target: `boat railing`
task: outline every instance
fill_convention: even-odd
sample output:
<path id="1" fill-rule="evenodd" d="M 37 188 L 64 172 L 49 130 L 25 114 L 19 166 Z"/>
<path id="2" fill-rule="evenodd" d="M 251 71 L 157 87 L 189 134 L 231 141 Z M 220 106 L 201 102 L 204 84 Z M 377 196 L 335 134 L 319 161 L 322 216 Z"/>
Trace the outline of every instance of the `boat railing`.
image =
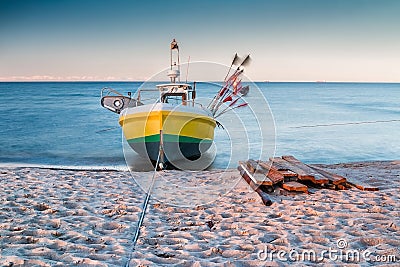
<path id="1" fill-rule="evenodd" d="M 119 92 L 111 88 L 106 87 L 101 90 L 101 99 L 100 101 L 102 106 L 107 109 L 115 113 L 116 113 L 120 114 L 123 109 L 131 107 L 135 107 L 143 105 L 144 104 L 131 97 L 131 93 L 128 93 L 128 96 L 125 96 Z"/>
<path id="2" fill-rule="evenodd" d="M 153 89 L 142 88 L 137 90 L 137 101 L 145 101 L 153 99 L 154 101 L 154 96 L 152 97 L 147 98 L 149 99 L 143 98 L 142 97 L 142 92 L 159 92 L 159 90 L 157 89 L 151 88 Z"/>
<path id="3" fill-rule="evenodd" d="M 109 87 L 104 87 L 103 89 L 102 87 L 101 94 L 101 98 L 105 97 L 103 96 L 108 96 L 112 94 L 113 94 L 124 97 L 124 95 L 117 91 Z"/>
<path id="4" fill-rule="evenodd" d="M 191 99 L 189 100 L 183 100 L 182 103 L 184 105 L 196 107 L 196 106 L 201 108 L 204 109 L 204 107 L 201 103 L 195 102 L 196 101 Z"/>
<path id="5" fill-rule="evenodd" d="M 137 95 L 136 100 L 138 103 L 145 102 L 151 100 L 161 101 L 161 99 L 156 97 L 156 99 L 154 96 L 150 97 L 143 98 L 141 93 L 144 92 L 159 92 L 159 90 L 157 89 L 152 89 L 142 88 L 137 90 Z M 109 87 L 104 87 L 101 91 L 101 98 L 105 97 L 103 96 L 108 96 L 113 94 L 118 96 L 125 97 L 127 97 L 117 91 Z M 186 100 L 180 100 L 182 101 L 182 105 L 195 107 L 199 107 L 203 109 L 205 109 L 203 105 L 201 103 L 197 103 L 195 99 L 188 99 Z"/>

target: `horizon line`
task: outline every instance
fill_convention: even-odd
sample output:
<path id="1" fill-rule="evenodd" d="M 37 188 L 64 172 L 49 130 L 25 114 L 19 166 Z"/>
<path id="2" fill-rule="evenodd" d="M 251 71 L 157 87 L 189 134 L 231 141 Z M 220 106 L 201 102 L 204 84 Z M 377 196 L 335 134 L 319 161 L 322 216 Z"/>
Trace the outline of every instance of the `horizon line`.
<path id="1" fill-rule="evenodd" d="M 55 83 L 81 82 L 83 83 L 88 82 L 86 83 L 95 82 L 104 82 L 104 83 L 108 82 L 110 83 L 115 82 L 119 83 L 126 82 L 143 82 L 141 83 L 150 82 L 170 82 L 161 80 L 159 81 L 134 80 L 1 80 L 0 78 L 0 83 L 33 83 L 38 82 L 38 83 L 42 82 Z M 244 81 L 244 83 L 252 83 L 250 82 L 257 83 L 322 83 L 320 84 L 329 83 L 379 83 L 396 84 L 400 83 L 400 81 L 343 81 L 300 81 L 302 80 L 296 81 L 287 80 L 289 81 L 280 80 L 253 80 L 251 81 Z M 199 82 L 197 83 L 206 82 L 224 82 L 222 81 L 207 81 L 203 80 L 201 81 L 196 81 L 180 82 L 183 83 L 188 83 Z"/>

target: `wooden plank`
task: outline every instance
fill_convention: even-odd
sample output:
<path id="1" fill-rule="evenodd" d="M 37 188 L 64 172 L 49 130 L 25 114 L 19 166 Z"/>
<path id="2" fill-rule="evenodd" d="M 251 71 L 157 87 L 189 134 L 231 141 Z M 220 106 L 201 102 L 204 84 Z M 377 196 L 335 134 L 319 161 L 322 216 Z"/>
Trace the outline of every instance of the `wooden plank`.
<path id="1" fill-rule="evenodd" d="M 284 175 L 279 171 L 272 167 L 271 164 L 269 164 L 265 162 L 259 161 L 258 163 L 257 170 L 264 173 L 272 182 L 274 184 L 280 183 L 280 182 L 284 181 Z"/>
<path id="2" fill-rule="evenodd" d="M 259 184 L 257 185 L 273 186 L 274 182 L 267 176 L 268 171 L 267 171 L 260 166 L 259 166 L 257 162 L 253 160 L 249 160 L 246 162 L 247 170 L 251 173 L 249 174 L 254 183 Z"/>
<path id="3" fill-rule="evenodd" d="M 246 165 L 248 170 L 252 173 L 254 173 L 256 171 L 258 164 L 255 160 L 250 159 L 246 161 Z"/>
<path id="4" fill-rule="evenodd" d="M 288 162 L 293 165 L 294 165 L 305 173 L 309 176 L 313 177 L 311 178 L 308 177 L 306 178 L 316 184 L 328 184 L 329 182 L 328 178 L 325 177 L 319 173 L 300 161 L 294 157 L 292 156 L 282 156 L 282 159 Z M 299 179 L 303 180 L 305 179 L 301 179 L 299 175 Z M 299 174 L 296 170 L 295 172 Z"/>
<path id="5" fill-rule="evenodd" d="M 297 173 L 294 172 L 289 170 L 280 170 L 279 172 L 286 178 L 293 177 L 297 178 L 298 174 L 297 176 Z"/>
<path id="6" fill-rule="evenodd" d="M 274 184 L 287 180 L 289 180 L 284 178 L 290 178 L 290 180 L 293 180 L 292 178 L 296 178 L 294 180 L 297 180 L 297 175 L 296 173 L 289 170 L 280 170 L 275 166 L 274 166 L 272 161 L 265 162 L 261 161 L 259 161 L 259 165 L 263 168 L 269 170 L 269 172 L 267 176 L 272 180 Z"/>
<path id="7" fill-rule="evenodd" d="M 379 188 L 377 187 L 372 186 L 362 183 L 358 182 L 357 184 L 347 181 L 347 184 L 351 186 L 353 186 L 360 190 L 365 191 L 379 191 Z"/>
<path id="8" fill-rule="evenodd" d="M 265 162 L 260 160 L 259 162 L 258 160 L 258 164 L 263 168 L 267 170 L 271 169 L 278 170 L 278 169 L 273 166 L 272 161 L 267 161 Z"/>
<path id="9" fill-rule="evenodd" d="M 327 178 L 328 178 L 329 182 L 335 185 L 337 185 L 345 183 L 347 180 L 345 177 L 332 173 L 326 171 L 318 167 L 306 165 L 308 166 L 315 170 L 322 175 Z"/>
<path id="10" fill-rule="evenodd" d="M 346 189 L 346 183 L 359 189 L 359 190 L 366 191 L 379 191 L 379 188 L 377 187 L 372 186 L 360 181 L 355 182 L 351 182 L 346 179 L 345 177 L 325 171 L 318 167 L 313 166 L 309 166 L 319 172 L 323 175 L 328 178 L 331 183 L 337 186 L 337 189 L 341 190 Z"/>
<path id="11" fill-rule="evenodd" d="M 280 171 L 285 170 L 289 170 L 294 167 L 286 161 L 279 157 L 271 157 L 270 159 L 269 157 L 269 162 L 272 162 L 272 167 L 273 167 Z"/>
<path id="12" fill-rule="evenodd" d="M 277 170 L 288 170 L 293 172 L 297 174 L 297 178 L 300 180 L 306 180 L 315 181 L 314 176 L 308 173 L 302 169 L 295 165 L 290 163 L 287 161 L 283 159 L 278 157 L 273 157 L 275 158 L 270 158 L 271 161 L 273 161 L 273 166 L 277 168 L 279 169 Z"/>
<path id="13" fill-rule="evenodd" d="M 348 188 L 343 184 L 338 184 L 337 186 L 336 184 L 336 189 L 339 190 L 345 190 Z"/>
<path id="14" fill-rule="evenodd" d="M 258 185 L 253 182 L 249 175 L 251 175 L 249 171 L 247 169 L 244 162 L 239 162 L 238 170 L 243 178 L 250 186 L 261 198 L 264 205 L 268 206 L 272 205 L 273 202 L 272 201 L 269 197 L 267 193 L 263 192 Z"/>
<path id="15" fill-rule="evenodd" d="M 256 182 L 256 184 L 261 185 L 269 186 L 273 186 L 273 182 L 263 173 L 260 173 L 256 171 L 254 174 L 252 174 L 253 177 Z"/>
<path id="16" fill-rule="evenodd" d="M 284 175 L 278 171 L 273 169 L 269 169 L 269 171 L 267 173 L 267 177 L 271 180 L 273 184 L 276 184 L 284 181 Z"/>
<path id="17" fill-rule="evenodd" d="M 314 166 L 309 166 L 314 169 L 329 179 L 329 180 L 332 184 L 336 185 L 336 189 L 340 190 L 344 190 L 352 186 L 357 188 L 358 189 L 364 191 L 379 191 L 379 188 L 377 187 L 372 186 L 362 182 L 358 181 L 355 183 L 348 181 L 345 177 L 332 173 L 326 171 L 318 167 Z"/>
<path id="18" fill-rule="evenodd" d="M 283 183 L 282 188 L 288 191 L 302 192 L 306 193 L 308 192 L 308 188 L 307 186 L 297 182 L 293 181 L 291 182 L 289 182 Z"/>

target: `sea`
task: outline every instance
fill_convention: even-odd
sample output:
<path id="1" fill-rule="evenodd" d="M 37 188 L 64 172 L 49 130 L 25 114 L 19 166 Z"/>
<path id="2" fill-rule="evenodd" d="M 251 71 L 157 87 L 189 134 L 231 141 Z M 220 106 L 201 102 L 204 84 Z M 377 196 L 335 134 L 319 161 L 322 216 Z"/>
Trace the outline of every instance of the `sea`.
<path id="1" fill-rule="evenodd" d="M 400 83 L 382 83 L 278 82 L 258 82 L 250 85 L 250 92 L 244 99 L 248 98 L 252 104 L 260 107 L 265 110 L 255 116 L 264 117 L 263 112 L 273 117 L 273 123 L 265 126 L 275 135 L 268 147 L 273 147 L 273 156 L 292 155 L 306 163 L 324 163 L 329 164 L 350 162 L 400 159 Z M 126 167 L 122 131 L 118 124 L 118 115 L 103 108 L 100 104 L 100 93 L 102 88 L 107 87 L 112 88 L 124 94 L 133 93 L 144 83 L 140 82 L 0 82 L 0 166 L 48 166 L 62 168 L 92 168 L 117 169 Z M 241 146 L 249 136 L 235 136 L 234 144 L 228 144 L 224 134 L 216 132 L 215 146 L 217 156 L 211 168 L 220 169 L 225 168 L 230 160 L 229 156 L 232 146 Z M 210 86 L 207 82 L 198 84 L 197 96 L 212 98 L 218 90 L 218 86 Z M 250 155 L 243 153 L 243 161 L 252 155 L 250 147 Z M 264 97 L 254 97 L 256 90 Z M 231 130 L 236 125 L 224 125 Z M 249 113 L 243 112 L 243 121 Z M 257 141 L 252 143 L 253 147 L 257 146 Z M 224 131 L 223 127 L 215 131 Z M 239 108 L 236 113 L 241 116 Z M 237 163 L 231 162 L 231 167 Z"/>

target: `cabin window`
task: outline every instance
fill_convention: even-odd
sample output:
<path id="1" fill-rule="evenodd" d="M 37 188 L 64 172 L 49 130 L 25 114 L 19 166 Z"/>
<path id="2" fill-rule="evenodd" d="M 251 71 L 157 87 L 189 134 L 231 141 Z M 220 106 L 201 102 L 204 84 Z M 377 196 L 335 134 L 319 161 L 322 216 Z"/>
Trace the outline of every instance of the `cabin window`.
<path id="1" fill-rule="evenodd" d="M 161 102 L 166 103 L 175 104 L 179 105 L 180 104 L 186 105 L 186 93 L 164 93 L 161 98 Z"/>

